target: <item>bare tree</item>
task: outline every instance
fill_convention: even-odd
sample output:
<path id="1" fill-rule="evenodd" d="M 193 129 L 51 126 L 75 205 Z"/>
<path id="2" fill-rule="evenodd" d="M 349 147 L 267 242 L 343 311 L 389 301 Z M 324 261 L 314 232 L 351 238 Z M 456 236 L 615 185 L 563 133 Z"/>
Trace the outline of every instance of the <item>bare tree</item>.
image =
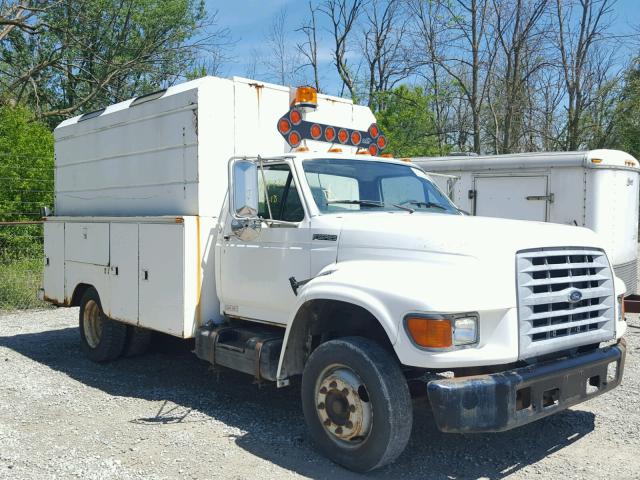
<path id="1" fill-rule="evenodd" d="M 432 0 L 439 4 L 443 16 L 436 18 L 440 24 L 438 28 L 441 46 L 437 51 L 433 51 L 434 55 L 430 61 L 438 65 L 459 89 L 468 104 L 471 121 L 472 150 L 480 154 L 482 146 L 482 109 L 490 82 L 488 80 L 491 73 L 496 50 L 495 42 L 491 42 L 487 35 L 490 0 Z M 458 106 L 455 117 L 459 121 L 468 118 Z M 460 133 L 465 126 L 458 123 L 458 129 Z"/>
<path id="2" fill-rule="evenodd" d="M 319 9 L 329 18 L 330 24 L 330 31 L 333 36 L 334 43 L 333 48 L 333 60 L 339 76 L 343 84 L 348 90 L 351 97 L 356 101 L 357 97 L 355 73 L 351 69 L 348 63 L 348 40 L 351 35 L 365 0 L 326 0 Z"/>
<path id="3" fill-rule="evenodd" d="M 300 66 L 300 68 L 311 67 L 314 85 L 317 91 L 320 92 L 320 82 L 318 56 L 318 30 L 316 16 L 318 8 L 313 6 L 310 0 L 308 4 L 310 16 L 309 20 L 296 30 L 303 34 L 305 39 L 302 43 L 297 43 L 297 49 L 301 56 L 305 59 L 306 63 Z"/>
<path id="4" fill-rule="evenodd" d="M 377 94 L 391 90 L 398 81 L 407 77 L 410 72 L 405 62 L 403 37 L 406 31 L 407 21 L 402 8 L 403 0 L 371 0 L 364 12 L 366 18 L 363 37 L 363 55 L 365 59 L 368 72 L 367 100 L 370 107 L 383 108 Z"/>
<path id="5" fill-rule="evenodd" d="M 604 33 L 611 26 L 607 23 L 616 0 L 581 0 L 577 1 L 561 0 L 556 0 L 556 15 L 557 29 L 556 44 L 560 57 L 561 67 L 565 84 L 567 109 L 564 148 L 568 150 L 577 150 L 582 144 L 581 122 L 585 110 L 591 100 L 590 87 L 593 72 L 589 69 L 594 66 L 593 55 L 599 44 L 605 37 Z"/>
<path id="6" fill-rule="evenodd" d="M 544 50 L 544 28 L 540 28 L 539 23 L 546 9 L 549 0 L 516 0 L 515 2 L 503 0 L 492 0 L 494 25 L 493 32 L 500 51 L 498 58 L 500 65 L 494 65 L 493 95 L 499 100 L 500 112 L 495 111 L 494 99 L 490 100 L 495 131 L 495 153 L 507 153 L 518 150 L 518 143 L 524 133 L 524 120 L 527 110 L 531 105 L 529 101 L 528 81 L 533 74 L 548 64 L 545 57 L 539 53 Z"/>
<path id="7" fill-rule="evenodd" d="M 411 42 L 407 52 L 406 62 L 414 73 L 424 79 L 432 96 L 431 109 L 434 115 L 434 121 L 437 132 L 438 147 L 442 152 L 448 141 L 447 127 L 452 101 L 447 80 L 447 74 L 438 63 L 438 59 L 444 57 L 442 50 L 443 44 L 442 38 L 445 28 L 440 20 L 443 14 L 443 7 L 441 2 L 436 2 L 420 0 L 412 0 L 408 3 L 410 23 L 409 34 Z"/>
<path id="8" fill-rule="evenodd" d="M 291 50 L 289 39 L 287 13 L 287 9 L 281 9 L 274 17 L 266 38 L 270 55 L 266 57 L 265 65 L 275 81 L 282 85 L 286 85 L 292 82 L 294 73 L 298 63 L 296 58 L 296 53 Z"/>

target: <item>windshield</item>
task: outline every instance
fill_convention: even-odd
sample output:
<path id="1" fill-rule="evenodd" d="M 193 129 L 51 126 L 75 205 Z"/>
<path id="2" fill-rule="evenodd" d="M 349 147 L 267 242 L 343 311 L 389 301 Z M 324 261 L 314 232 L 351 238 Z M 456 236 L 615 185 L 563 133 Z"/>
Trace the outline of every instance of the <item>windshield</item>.
<path id="1" fill-rule="evenodd" d="M 303 161 L 303 169 L 317 207 L 323 213 L 341 213 L 357 211 L 425 211 L 437 213 L 459 214 L 458 210 L 448 199 L 429 179 L 424 172 L 411 166 L 375 161 L 340 159 L 314 159 Z"/>

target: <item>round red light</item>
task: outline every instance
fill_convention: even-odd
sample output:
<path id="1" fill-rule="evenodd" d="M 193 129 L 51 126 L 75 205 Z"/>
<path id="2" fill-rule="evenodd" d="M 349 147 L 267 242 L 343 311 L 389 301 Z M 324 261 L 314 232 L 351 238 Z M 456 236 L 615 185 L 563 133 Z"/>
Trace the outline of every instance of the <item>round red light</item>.
<path id="1" fill-rule="evenodd" d="M 293 131 L 289 134 L 288 138 L 288 142 L 292 147 L 296 147 L 300 144 L 301 140 L 301 138 L 300 134 L 296 131 Z"/>
<path id="2" fill-rule="evenodd" d="M 335 130 L 333 127 L 330 126 L 325 129 L 325 137 L 326 141 L 331 142 L 334 140 L 336 135 Z"/>
<path id="3" fill-rule="evenodd" d="M 278 121 L 278 129 L 281 134 L 285 135 L 291 130 L 291 126 L 289 122 L 286 118 L 283 118 Z"/>
<path id="4" fill-rule="evenodd" d="M 301 123 L 302 119 L 302 115 L 300 111 L 295 109 L 292 109 L 289 115 L 290 120 L 293 125 L 298 125 Z"/>
<path id="5" fill-rule="evenodd" d="M 347 142 L 349 138 L 348 132 L 344 129 L 340 129 L 338 133 L 338 140 L 343 144 Z"/>
<path id="6" fill-rule="evenodd" d="M 317 140 L 318 139 L 322 136 L 322 131 L 321 127 L 317 124 L 313 124 L 310 129 L 310 133 L 313 139 Z"/>
<path id="7" fill-rule="evenodd" d="M 378 152 L 378 147 L 374 144 L 372 143 L 368 148 L 369 154 L 373 156 L 376 156 Z"/>
<path id="8" fill-rule="evenodd" d="M 380 133 L 378 126 L 374 122 L 369 128 L 369 133 L 371 137 L 376 138 Z"/>
<path id="9" fill-rule="evenodd" d="M 356 131 L 353 131 L 351 134 L 351 142 L 356 146 L 360 144 L 361 140 L 361 136 L 360 132 Z"/>
<path id="10" fill-rule="evenodd" d="M 386 146 L 386 137 L 383 135 L 382 135 L 377 138 L 377 145 L 380 149 L 384 149 Z"/>

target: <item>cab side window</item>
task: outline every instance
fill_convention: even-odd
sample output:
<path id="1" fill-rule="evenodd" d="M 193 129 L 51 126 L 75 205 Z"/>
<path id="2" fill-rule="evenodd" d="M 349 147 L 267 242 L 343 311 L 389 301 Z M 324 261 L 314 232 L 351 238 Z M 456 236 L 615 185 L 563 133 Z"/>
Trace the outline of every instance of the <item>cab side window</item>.
<path id="1" fill-rule="evenodd" d="M 258 213 L 261 218 L 270 219 L 269 206 L 272 214 L 272 219 L 294 222 L 298 222 L 304 219 L 304 212 L 301 200 L 289 166 L 285 165 L 269 165 L 264 167 L 264 179 L 260 172 L 258 179 L 259 185 L 259 211 Z"/>

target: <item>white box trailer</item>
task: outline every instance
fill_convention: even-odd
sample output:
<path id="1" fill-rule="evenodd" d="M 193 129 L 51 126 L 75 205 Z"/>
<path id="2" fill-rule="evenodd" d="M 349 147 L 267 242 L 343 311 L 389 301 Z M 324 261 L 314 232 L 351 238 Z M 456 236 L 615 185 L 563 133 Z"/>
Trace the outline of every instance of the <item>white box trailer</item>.
<path id="1" fill-rule="evenodd" d="M 557 223 L 590 228 L 600 235 L 608 250 L 616 275 L 626 283 L 628 295 L 637 292 L 638 223 L 640 171 L 638 161 L 626 152 L 605 149 L 579 152 L 549 152 L 480 156 L 422 157 L 411 159 L 427 172 L 434 172 L 433 178 L 459 208 L 477 216 L 495 217 Z"/>

